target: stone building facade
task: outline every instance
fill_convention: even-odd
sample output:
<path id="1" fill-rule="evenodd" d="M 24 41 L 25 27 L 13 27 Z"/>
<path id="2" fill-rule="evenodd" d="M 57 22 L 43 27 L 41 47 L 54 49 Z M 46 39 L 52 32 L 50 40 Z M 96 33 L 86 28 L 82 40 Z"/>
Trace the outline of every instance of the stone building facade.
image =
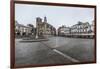
<path id="1" fill-rule="evenodd" d="M 63 25 L 62 26 L 58 28 L 58 35 L 61 36 L 61 35 L 64 36 L 69 36 L 71 32 L 71 31 L 70 27 L 65 27 L 67 26 Z"/>
<path id="2" fill-rule="evenodd" d="M 36 33 L 36 38 L 41 37 L 43 37 L 51 35 L 55 35 L 56 34 L 56 30 L 52 25 L 47 22 L 47 18 L 45 16 L 43 21 L 42 22 L 42 18 L 38 17 L 36 19 L 36 30 L 37 28 Z"/>
<path id="3" fill-rule="evenodd" d="M 92 32 L 91 30 L 91 26 L 87 21 L 86 23 L 78 22 L 78 23 L 72 26 L 71 27 L 71 34 L 84 34 Z"/>
<path id="4" fill-rule="evenodd" d="M 32 27 L 21 25 L 23 24 L 19 24 L 16 20 L 15 22 L 15 33 L 16 37 L 23 36 L 28 36 L 32 34 L 32 33 L 31 30 L 32 32 Z"/>
<path id="5" fill-rule="evenodd" d="M 94 29 L 95 25 L 94 26 L 94 21 L 92 21 L 92 24 L 90 24 L 87 22 L 84 23 L 79 21 L 78 23 L 70 27 L 62 26 L 58 28 L 58 35 L 60 36 L 64 36 L 77 37 L 84 37 L 89 38 L 87 37 L 92 38 L 94 37 L 94 31 L 95 33 Z"/>
<path id="6" fill-rule="evenodd" d="M 92 33 L 94 36 L 95 30 L 95 23 L 93 19 L 91 26 Z"/>

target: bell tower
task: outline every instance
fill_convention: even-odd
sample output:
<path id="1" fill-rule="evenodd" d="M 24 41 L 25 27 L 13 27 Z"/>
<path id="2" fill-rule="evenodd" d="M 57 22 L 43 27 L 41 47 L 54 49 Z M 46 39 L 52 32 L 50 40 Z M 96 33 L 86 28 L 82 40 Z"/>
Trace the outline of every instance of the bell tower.
<path id="1" fill-rule="evenodd" d="M 44 19 L 44 23 L 47 23 L 47 17 L 45 15 Z"/>

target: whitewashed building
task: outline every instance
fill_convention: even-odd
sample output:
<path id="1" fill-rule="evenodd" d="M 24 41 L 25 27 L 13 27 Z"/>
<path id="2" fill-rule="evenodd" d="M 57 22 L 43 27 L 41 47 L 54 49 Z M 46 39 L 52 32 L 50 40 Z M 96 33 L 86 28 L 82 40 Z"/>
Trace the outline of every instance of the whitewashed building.
<path id="1" fill-rule="evenodd" d="M 27 36 L 31 34 L 31 32 L 32 28 L 27 26 L 25 26 L 21 24 L 19 24 L 16 20 L 15 22 L 15 34 L 18 36 Z"/>
<path id="2" fill-rule="evenodd" d="M 92 33 L 96 32 L 94 31 L 95 27 L 94 29 L 95 25 L 94 23 L 96 22 L 92 21 L 91 27 Z"/>
<path id="3" fill-rule="evenodd" d="M 66 36 L 70 35 L 70 27 L 65 27 L 67 26 L 63 25 L 62 26 L 58 28 L 58 35 Z"/>
<path id="4" fill-rule="evenodd" d="M 84 34 L 89 33 L 91 29 L 91 25 L 87 22 L 83 23 L 81 22 L 77 22 L 79 23 L 72 26 L 71 27 L 71 34 Z"/>

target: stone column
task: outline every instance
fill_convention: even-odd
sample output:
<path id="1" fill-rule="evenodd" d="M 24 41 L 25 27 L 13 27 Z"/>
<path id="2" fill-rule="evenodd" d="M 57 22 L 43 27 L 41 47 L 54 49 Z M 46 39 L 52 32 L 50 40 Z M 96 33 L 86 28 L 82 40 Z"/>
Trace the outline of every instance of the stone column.
<path id="1" fill-rule="evenodd" d="M 38 23 L 36 23 L 36 37 L 34 38 L 38 39 Z"/>

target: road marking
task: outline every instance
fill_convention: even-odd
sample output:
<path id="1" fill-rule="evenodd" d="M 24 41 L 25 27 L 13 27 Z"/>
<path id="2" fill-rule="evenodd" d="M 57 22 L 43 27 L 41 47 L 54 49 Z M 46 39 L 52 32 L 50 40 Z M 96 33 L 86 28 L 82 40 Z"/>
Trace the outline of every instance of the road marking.
<path id="1" fill-rule="evenodd" d="M 73 62 L 79 62 L 79 60 L 77 60 L 67 55 L 56 49 L 53 49 L 53 51 L 59 54 L 72 61 Z"/>
<path id="2" fill-rule="evenodd" d="M 39 42 L 43 44 L 54 51 L 55 52 L 57 53 L 70 60 L 73 62 L 80 62 L 80 61 L 75 59 L 71 57 L 66 54 L 65 54 L 60 51 L 56 49 L 52 48 L 46 44 L 42 42 Z"/>

